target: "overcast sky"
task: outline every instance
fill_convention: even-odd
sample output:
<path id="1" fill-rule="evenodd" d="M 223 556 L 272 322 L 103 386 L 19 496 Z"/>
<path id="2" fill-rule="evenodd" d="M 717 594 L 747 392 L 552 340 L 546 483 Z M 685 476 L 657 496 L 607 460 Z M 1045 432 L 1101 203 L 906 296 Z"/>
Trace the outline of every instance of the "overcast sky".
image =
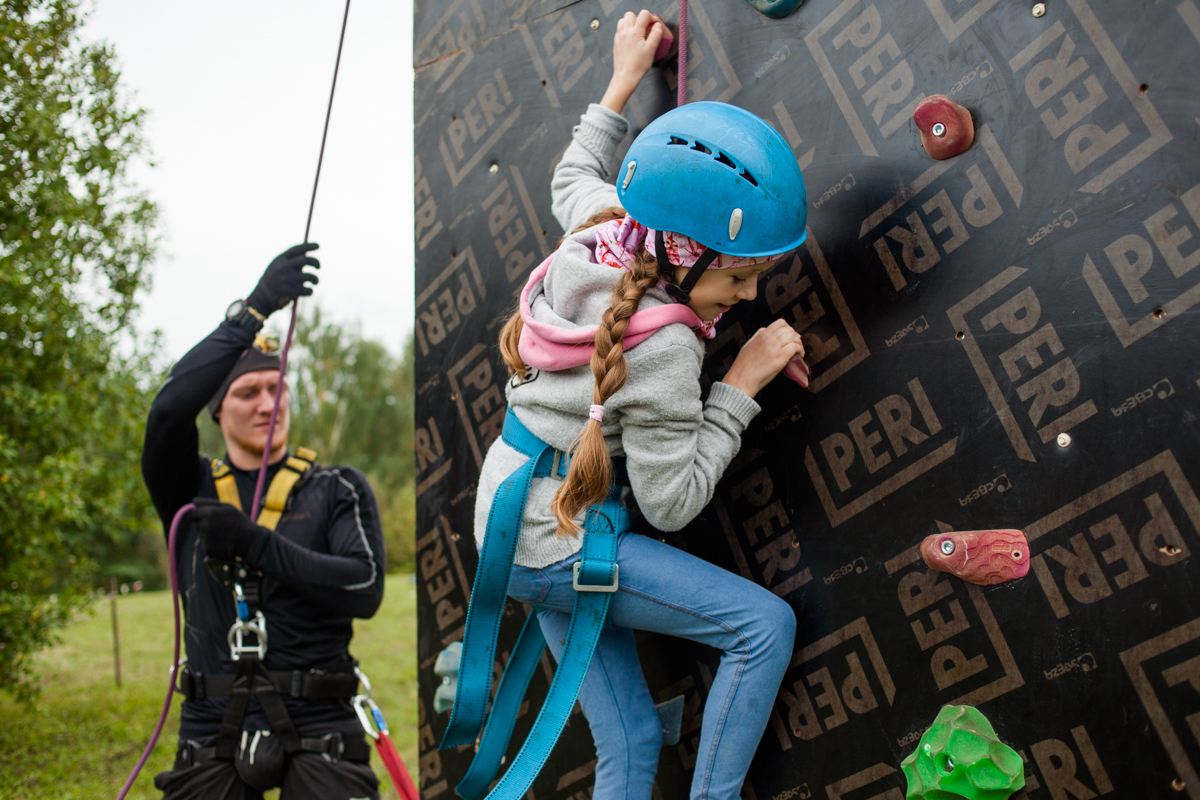
<path id="1" fill-rule="evenodd" d="M 229 302 L 249 294 L 264 268 L 277 253 L 302 241 L 344 8 L 344 0 L 208 0 L 198 3 L 157 0 L 94 0 L 94 10 L 84 30 L 84 38 L 114 43 L 122 71 L 122 82 L 150 114 L 144 131 L 156 164 L 134 175 L 160 207 L 161 255 L 153 266 L 153 288 L 142 300 L 141 329 L 163 331 L 166 356 L 176 359 L 219 323 Z M 412 326 L 412 0 L 353 0 L 310 238 L 320 244 L 321 281 L 313 298 L 338 321 L 359 323 L 364 334 L 383 341 L 395 352 Z"/>

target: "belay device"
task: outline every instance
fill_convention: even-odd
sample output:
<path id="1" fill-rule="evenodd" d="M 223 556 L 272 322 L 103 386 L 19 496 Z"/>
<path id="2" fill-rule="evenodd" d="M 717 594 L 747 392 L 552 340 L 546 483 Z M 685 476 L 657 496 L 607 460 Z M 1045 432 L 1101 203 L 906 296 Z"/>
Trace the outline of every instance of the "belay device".
<path id="1" fill-rule="evenodd" d="M 479 800 L 499 770 L 524 696 L 547 642 L 535 615 L 528 617 L 500 681 L 489 717 L 487 710 L 496 648 L 523 512 L 533 477 L 565 477 L 571 458 L 536 437 L 508 410 L 501 435 L 506 444 L 528 457 L 528 461 L 505 479 L 495 493 L 469 605 L 453 711 L 440 750 L 478 742 L 476 755 L 456 791 L 464 800 Z M 572 710 L 606 621 L 611 598 L 619 585 L 619 571 L 615 559 L 618 537 L 629 528 L 628 510 L 619 503 L 620 486 L 628 484 L 621 459 L 613 459 L 618 478 L 604 502 L 587 509 L 581 559 L 574 566 L 575 603 L 563 651 L 548 694 L 529 735 L 502 779 L 488 796 L 489 800 L 518 800 L 528 791 L 557 741 Z"/>

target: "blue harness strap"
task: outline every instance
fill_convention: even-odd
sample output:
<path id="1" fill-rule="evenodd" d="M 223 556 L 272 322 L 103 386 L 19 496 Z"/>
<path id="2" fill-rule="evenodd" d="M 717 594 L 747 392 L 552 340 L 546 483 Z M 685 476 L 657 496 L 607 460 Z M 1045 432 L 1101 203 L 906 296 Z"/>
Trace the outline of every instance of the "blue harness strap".
<path id="1" fill-rule="evenodd" d="M 501 483 L 494 497 L 470 601 L 454 708 L 440 750 L 474 742 L 482 729 L 475 758 L 455 791 L 465 800 L 479 800 L 497 773 L 515 725 L 518 710 L 546 643 L 535 614 L 528 617 L 499 684 L 490 717 L 486 712 L 498 635 L 526 499 L 532 478 L 565 475 L 567 464 L 562 454 L 530 433 L 509 409 L 501 437 L 509 445 L 530 459 Z M 575 566 L 574 585 L 577 593 L 566 640 L 549 692 L 530 733 L 505 775 L 488 796 L 488 800 L 518 800 L 526 793 L 554 747 L 571 712 L 607 617 L 612 593 L 618 588 L 619 573 L 615 558 L 618 536 L 628 529 L 628 510 L 620 505 L 617 485 L 602 504 L 591 507 L 586 515 L 582 556 Z"/>

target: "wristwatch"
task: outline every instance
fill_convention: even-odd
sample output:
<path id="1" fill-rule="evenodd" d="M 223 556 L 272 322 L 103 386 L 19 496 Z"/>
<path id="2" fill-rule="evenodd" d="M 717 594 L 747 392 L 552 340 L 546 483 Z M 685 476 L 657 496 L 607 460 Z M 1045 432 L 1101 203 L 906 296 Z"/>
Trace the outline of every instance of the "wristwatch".
<path id="1" fill-rule="evenodd" d="M 225 314 L 226 320 L 236 325 L 247 328 L 256 333 L 263 327 L 266 317 L 250 306 L 242 298 L 231 303 Z"/>

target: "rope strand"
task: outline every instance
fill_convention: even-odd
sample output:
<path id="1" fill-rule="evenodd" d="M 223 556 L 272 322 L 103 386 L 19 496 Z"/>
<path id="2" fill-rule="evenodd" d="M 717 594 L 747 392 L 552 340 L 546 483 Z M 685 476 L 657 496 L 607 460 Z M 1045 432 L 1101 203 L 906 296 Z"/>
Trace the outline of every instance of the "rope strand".
<path id="1" fill-rule="evenodd" d="M 682 107 L 687 101 L 687 20 L 688 4 L 687 0 L 679 0 L 679 16 L 678 27 L 679 31 L 677 89 L 677 106 Z"/>
<path id="2" fill-rule="evenodd" d="M 262 463 L 258 475 L 251 510 L 251 520 L 257 520 L 261 504 L 281 399 L 286 373 L 287 360 L 295 329 L 298 310 L 298 297 L 292 301 L 292 307 L 288 332 L 281 353 L 281 363 L 275 392 L 274 403 L 268 428 Z M 350 7 L 350 0 L 346 1 L 338 47 L 319 153 L 318 161 L 307 218 L 303 243 L 308 244 L 310 230 L 332 110 L 334 97 Z"/>

